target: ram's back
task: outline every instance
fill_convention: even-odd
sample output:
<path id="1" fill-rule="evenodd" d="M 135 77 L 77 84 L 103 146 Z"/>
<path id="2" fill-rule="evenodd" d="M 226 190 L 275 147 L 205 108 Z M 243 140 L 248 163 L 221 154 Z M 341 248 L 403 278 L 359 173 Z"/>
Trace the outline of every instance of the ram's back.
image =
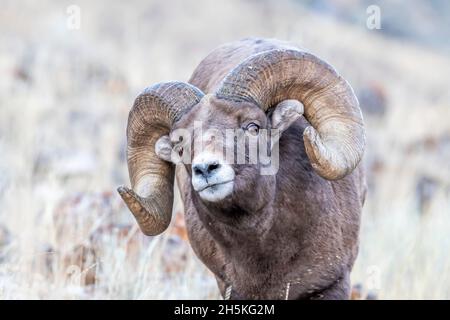
<path id="1" fill-rule="evenodd" d="M 229 72 L 247 58 L 256 53 L 262 52 L 275 49 L 300 49 L 300 47 L 288 42 L 271 39 L 249 38 L 225 44 L 212 51 L 207 57 L 203 59 L 194 71 L 188 82 L 201 90 L 206 94 L 215 92 L 216 89 Z"/>

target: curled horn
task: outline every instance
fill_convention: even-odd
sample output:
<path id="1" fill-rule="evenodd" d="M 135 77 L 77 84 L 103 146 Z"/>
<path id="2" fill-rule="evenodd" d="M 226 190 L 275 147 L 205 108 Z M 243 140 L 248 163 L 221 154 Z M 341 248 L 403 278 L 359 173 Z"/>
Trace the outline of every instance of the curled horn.
<path id="1" fill-rule="evenodd" d="M 286 99 L 296 99 L 303 103 L 305 111 L 305 116 L 311 125 L 305 129 L 303 135 L 306 151 L 312 165 L 316 172 L 325 179 L 332 180 L 340 179 L 350 173 L 358 164 L 363 154 L 365 143 L 365 134 L 362 116 L 357 99 L 351 87 L 329 64 L 309 53 L 293 49 L 275 49 L 252 55 L 241 63 L 228 74 L 216 92 L 216 97 L 236 101 L 248 101 L 256 104 L 266 111 L 271 107 Z"/>
<path id="2" fill-rule="evenodd" d="M 149 235 L 158 235 L 167 229 L 171 220 L 173 201 L 174 165 L 162 160 L 155 154 L 155 144 L 160 137 L 169 133 L 172 126 L 186 111 L 199 102 L 204 94 L 194 86 L 181 82 L 169 82 L 157 84 L 147 88 L 137 97 L 129 114 L 127 129 L 127 158 L 129 174 L 131 182 L 131 189 L 123 186 L 118 188 L 119 193 L 134 216 L 144 234 Z"/>

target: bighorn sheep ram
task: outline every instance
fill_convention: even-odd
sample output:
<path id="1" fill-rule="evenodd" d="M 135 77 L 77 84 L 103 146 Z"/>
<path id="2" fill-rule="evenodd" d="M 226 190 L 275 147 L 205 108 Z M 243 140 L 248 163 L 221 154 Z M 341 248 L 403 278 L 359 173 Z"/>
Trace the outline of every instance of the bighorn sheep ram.
<path id="1" fill-rule="evenodd" d="M 365 143 L 365 134 L 362 116 L 357 99 L 350 85 L 328 64 L 314 55 L 286 42 L 262 39 L 246 39 L 219 47 L 207 56 L 196 69 L 188 83 L 178 82 L 160 83 L 147 88 L 137 97 L 129 114 L 127 132 L 127 160 L 132 189 L 120 186 L 118 191 L 146 235 L 159 235 L 169 226 L 172 210 L 176 156 L 183 157 L 187 154 L 193 161 L 177 165 L 176 177 L 184 206 L 189 239 L 196 255 L 214 274 L 223 297 L 234 299 L 348 299 L 350 294 L 350 275 L 358 250 L 360 217 L 365 195 L 365 182 L 360 163 Z M 281 137 L 269 146 L 279 154 L 279 168 L 276 174 L 260 174 L 264 163 L 231 163 L 224 161 L 223 150 L 230 147 L 237 156 L 236 139 L 221 140 L 203 133 L 205 129 L 225 130 L 234 129 L 259 140 L 262 130 L 278 130 Z M 199 138 L 205 148 L 189 147 Z M 201 123 L 203 131 L 195 131 L 195 123 Z M 245 157 L 248 161 L 249 149 L 246 141 Z M 179 129 L 188 134 L 180 138 Z"/>

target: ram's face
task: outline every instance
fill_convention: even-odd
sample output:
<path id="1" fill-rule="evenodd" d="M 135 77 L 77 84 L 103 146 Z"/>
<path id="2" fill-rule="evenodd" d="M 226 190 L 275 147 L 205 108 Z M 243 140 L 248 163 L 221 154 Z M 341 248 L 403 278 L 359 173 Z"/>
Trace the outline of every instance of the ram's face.
<path id="1" fill-rule="evenodd" d="M 255 188 L 255 182 L 260 172 L 261 164 L 257 156 L 258 144 L 263 142 L 261 133 L 268 130 L 268 120 L 264 112 L 255 105 L 248 103 L 235 103 L 218 99 L 211 96 L 205 96 L 199 104 L 194 107 L 177 122 L 169 136 L 173 147 L 172 157 L 179 157 L 179 161 L 183 162 L 191 176 L 192 187 L 201 199 L 210 202 L 218 202 L 251 187 Z"/>
<path id="2" fill-rule="evenodd" d="M 365 139 L 363 122 L 357 99 L 352 89 L 333 67 L 317 57 L 294 46 L 266 40 L 246 44 L 238 43 L 227 44 L 211 54 L 200 65 L 193 75 L 194 82 L 203 83 L 202 88 L 211 93 L 214 89 L 214 96 L 207 95 L 194 85 L 177 81 L 160 83 L 147 88 L 136 98 L 129 115 L 127 129 L 127 160 L 130 177 L 131 188 L 120 186 L 118 191 L 146 235 L 156 235 L 166 230 L 170 222 L 172 212 L 174 171 L 172 154 L 188 155 L 188 160 L 184 162 L 191 174 L 193 188 L 203 200 L 215 203 L 231 198 L 229 204 L 243 206 L 233 200 L 252 202 L 256 199 L 264 199 L 266 194 L 256 194 L 262 190 L 271 190 L 260 184 L 261 180 L 267 185 L 274 185 L 273 179 L 260 179 L 261 162 L 247 164 L 239 161 L 226 159 L 225 149 L 233 149 L 232 154 L 246 158 L 246 152 L 251 159 L 251 151 L 238 150 L 234 139 L 213 139 L 205 133 L 214 128 L 222 138 L 228 128 L 241 130 L 242 135 L 254 136 L 261 141 L 261 130 L 271 127 L 281 132 L 303 114 L 310 125 L 302 132 L 305 151 L 315 172 L 325 179 L 332 180 L 340 179 L 351 173 L 358 164 L 363 154 Z M 221 63 L 228 58 L 232 61 L 243 61 L 227 73 L 216 87 L 208 89 L 209 82 L 231 65 Z M 196 122 L 200 124 L 202 134 L 195 132 Z M 254 50 L 254 54 L 246 57 L 248 49 Z M 262 43 L 271 49 L 266 50 L 258 46 Z M 181 136 L 185 136 L 184 143 L 178 142 Z M 252 207 L 251 212 L 257 212 L 260 208 Z M 268 143 L 272 149 L 278 144 Z M 258 149 L 266 144 L 258 142 Z"/>

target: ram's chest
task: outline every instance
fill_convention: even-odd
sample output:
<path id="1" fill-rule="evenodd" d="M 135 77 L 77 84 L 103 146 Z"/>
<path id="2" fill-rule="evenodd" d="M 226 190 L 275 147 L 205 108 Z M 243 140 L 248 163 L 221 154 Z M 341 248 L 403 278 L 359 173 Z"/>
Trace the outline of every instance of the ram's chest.
<path id="1" fill-rule="evenodd" d="M 281 281 L 277 283 L 269 283 L 262 281 L 250 281 L 235 281 L 226 285 L 224 297 L 225 299 L 240 300 L 244 299 L 265 300 L 278 300 L 289 299 L 289 285 L 287 282 Z"/>
<path id="2" fill-rule="evenodd" d="M 186 224 L 191 245 L 198 258 L 213 272 L 218 281 L 221 292 L 224 298 L 235 299 L 285 299 L 287 296 L 288 284 L 284 271 L 271 267 L 271 272 L 264 268 L 257 272 L 242 269 L 242 264 L 238 263 L 234 263 L 232 259 L 228 258 L 221 248 L 205 227 L 198 217 L 193 207 L 191 210 L 186 210 Z"/>

